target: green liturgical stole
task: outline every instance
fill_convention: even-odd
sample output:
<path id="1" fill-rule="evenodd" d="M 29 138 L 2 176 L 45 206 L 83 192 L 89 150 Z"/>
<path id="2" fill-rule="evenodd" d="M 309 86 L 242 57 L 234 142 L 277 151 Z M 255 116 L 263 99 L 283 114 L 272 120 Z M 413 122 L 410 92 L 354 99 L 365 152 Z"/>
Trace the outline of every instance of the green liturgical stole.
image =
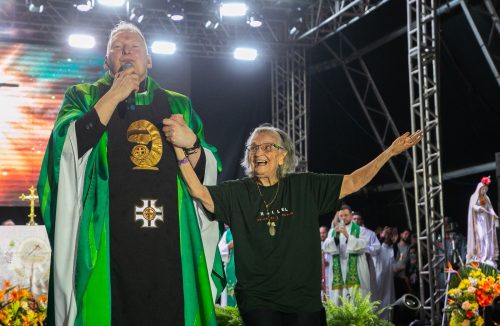
<path id="1" fill-rule="evenodd" d="M 355 286 L 359 286 L 360 282 L 358 274 L 358 260 L 359 254 L 349 254 L 348 261 L 348 269 L 346 279 L 344 283 L 341 270 L 340 255 L 332 255 L 332 271 L 333 275 L 332 280 L 332 289 L 338 289 L 350 287 Z M 351 227 L 350 236 L 354 236 L 355 238 L 359 238 L 360 234 L 360 227 L 355 222 L 351 222 L 352 226 Z M 334 228 L 332 231 L 332 237 L 336 236 Z"/>

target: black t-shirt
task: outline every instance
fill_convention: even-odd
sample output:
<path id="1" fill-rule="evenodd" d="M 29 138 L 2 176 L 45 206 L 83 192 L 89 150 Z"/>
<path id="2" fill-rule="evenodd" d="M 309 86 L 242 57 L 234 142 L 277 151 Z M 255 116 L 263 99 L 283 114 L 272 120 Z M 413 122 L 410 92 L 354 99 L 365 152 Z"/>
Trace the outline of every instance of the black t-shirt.
<path id="1" fill-rule="evenodd" d="M 215 218 L 230 225 L 233 235 L 237 281 L 236 294 L 239 309 L 244 313 L 259 308 L 268 308 L 285 312 L 313 312 L 321 310 L 321 255 L 318 216 L 338 209 L 340 190 L 344 176 L 308 173 L 296 173 L 282 178 L 279 183 L 269 187 L 260 187 L 261 194 L 268 204 L 276 196 L 269 208 L 269 217 L 254 179 L 246 178 L 208 187 L 215 206 Z M 274 223 L 275 235 L 270 235 L 269 223 Z"/>

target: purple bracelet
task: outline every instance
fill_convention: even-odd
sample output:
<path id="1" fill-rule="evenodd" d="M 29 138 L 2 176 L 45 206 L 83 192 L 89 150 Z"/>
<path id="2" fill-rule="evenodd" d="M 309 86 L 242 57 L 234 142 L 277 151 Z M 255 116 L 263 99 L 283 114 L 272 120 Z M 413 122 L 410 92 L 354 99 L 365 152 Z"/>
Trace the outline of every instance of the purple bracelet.
<path id="1" fill-rule="evenodd" d="M 187 156 L 185 157 L 181 160 L 178 160 L 178 164 L 180 165 L 189 163 L 189 160 Z"/>

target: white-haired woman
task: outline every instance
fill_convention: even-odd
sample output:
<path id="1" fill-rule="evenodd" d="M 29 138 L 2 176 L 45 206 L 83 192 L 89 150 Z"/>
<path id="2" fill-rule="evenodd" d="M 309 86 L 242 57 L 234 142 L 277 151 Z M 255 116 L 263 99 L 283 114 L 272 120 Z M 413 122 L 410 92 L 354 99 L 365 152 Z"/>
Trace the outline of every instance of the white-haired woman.
<path id="1" fill-rule="evenodd" d="M 182 175 L 193 198 L 198 199 L 209 212 L 214 213 L 214 218 L 230 225 L 233 235 L 237 281 L 236 292 L 237 303 L 245 325 L 273 326 L 286 325 L 319 325 L 322 306 L 320 295 L 321 291 L 321 255 L 318 231 L 318 215 L 337 210 L 340 199 L 358 190 L 371 180 L 385 163 L 393 156 L 416 144 L 421 138 L 420 131 L 410 136 L 408 132 L 399 138 L 385 151 L 370 163 L 349 175 L 334 175 L 307 173 L 293 173 L 297 163 L 293 144 L 288 135 L 280 129 L 268 126 L 260 126 L 253 131 L 247 141 L 245 153 L 242 163 L 248 177 L 223 183 L 217 186 L 205 187 L 199 182 L 182 149 L 175 149 Z M 175 129 L 183 125 L 182 119 L 175 115 L 164 121 L 164 131 L 168 140 L 175 143 Z"/>

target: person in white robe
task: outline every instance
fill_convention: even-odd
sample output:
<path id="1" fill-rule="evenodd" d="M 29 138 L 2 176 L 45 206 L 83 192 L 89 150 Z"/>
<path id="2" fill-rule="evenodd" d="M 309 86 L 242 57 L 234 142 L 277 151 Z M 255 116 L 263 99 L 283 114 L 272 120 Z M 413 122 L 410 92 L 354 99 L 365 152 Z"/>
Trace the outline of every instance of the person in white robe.
<path id="1" fill-rule="evenodd" d="M 490 177 L 483 177 L 477 186 L 469 201 L 468 218 L 467 251 L 466 263 L 475 262 L 479 262 L 487 264 L 495 268 L 497 267 L 497 261 L 499 252 L 498 247 L 496 231 L 495 227 L 497 223 L 498 217 L 493 208 L 490 200 L 487 194 L 489 184 L 491 183 Z"/>
<path id="2" fill-rule="evenodd" d="M 370 276 L 365 252 L 368 245 L 368 239 L 361 236 L 360 227 L 354 222 L 352 222 L 352 211 L 349 206 L 343 205 L 338 213 L 340 221 L 330 232 L 324 244 L 324 251 L 332 255 L 331 274 L 331 298 L 336 305 L 341 304 L 339 297 L 351 298 L 354 288 L 360 288 L 362 295 L 365 296 L 370 290 Z"/>
<path id="3" fill-rule="evenodd" d="M 328 236 L 329 228 L 326 226 L 320 226 L 319 230 L 321 243 L 322 253 L 322 295 L 321 293 L 322 300 L 326 300 L 326 299 L 331 297 L 331 285 L 330 287 L 331 281 L 330 277 L 331 271 L 331 254 L 325 253 L 323 249 L 325 241 Z"/>
<path id="4" fill-rule="evenodd" d="M 368 244 L 365 253 L 367 257 L 367 261 L 369 269 L 370 275 L 370 284 L 371 300 L 374 301 L 379 299 L 380 295 L 378 292 L 378 287 L 376 282 L 375 261 L 380 251 L 381 245 L 379 240 L 374 231 L 373 231 L 365 227 L 363 218 L 359 212 L 353 212 L 353 221 L 360 226 L 361 230 L 361 237 L 368 239 Z"/>
<path id="5" fill-rule="evenodd" d="M 380 308 L 386 307 L 395 301 L 395 292 L 393 268 L 395 262 L 393 244 L 391 234 L 391 227 L 385 227 L 382 233 L 383 243 L 380 248 L 379 254 L 376 258 L 375 271 L 376 269 L 376 279 L 379 297 L 377 298 L 380 302 Z M 388 320 L 389 316 L 388 310 L 384 310 L 380 315 L 380 319 Z"/>

